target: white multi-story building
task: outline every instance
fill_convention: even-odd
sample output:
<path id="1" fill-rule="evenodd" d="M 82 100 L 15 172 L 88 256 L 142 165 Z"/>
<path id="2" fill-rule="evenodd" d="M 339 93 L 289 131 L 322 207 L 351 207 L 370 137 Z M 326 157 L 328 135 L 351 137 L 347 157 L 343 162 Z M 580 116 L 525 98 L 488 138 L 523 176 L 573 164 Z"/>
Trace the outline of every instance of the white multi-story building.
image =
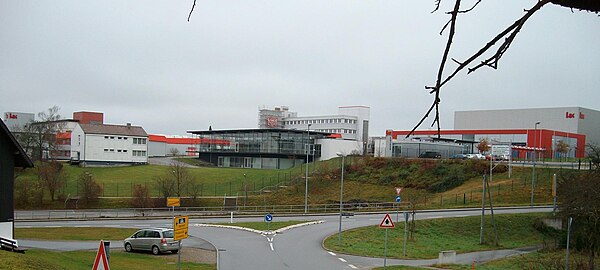
<path id="1" fill-rule="evenodd" d="M 369 130 L 370 108 L 366 106 L 339 106 L 337 115 L 307 116 L 297 116 L 297 113 L 289 111 L 288 107 L 282 106 L 273 110 L 265 109 L 259 109 L 259 128 L 277 128 L 299 130 L 308 130 L 312 131 L 337 134 L 340 139 L 357 141 L 359 146 L 363 153 L 366 152 L 369 134 Z"/>
<path id="2" fill-rule="evenodd" d="M 148 161 L 148 135 L 142 127 L 132 125 L 128 123 L 127 125 L 87 124 L 80 124 L 75 127 L 71 134 L 71 160 L 74 162 L 79 162 L 84 165 L 127 164 L 146 164 Z"/>

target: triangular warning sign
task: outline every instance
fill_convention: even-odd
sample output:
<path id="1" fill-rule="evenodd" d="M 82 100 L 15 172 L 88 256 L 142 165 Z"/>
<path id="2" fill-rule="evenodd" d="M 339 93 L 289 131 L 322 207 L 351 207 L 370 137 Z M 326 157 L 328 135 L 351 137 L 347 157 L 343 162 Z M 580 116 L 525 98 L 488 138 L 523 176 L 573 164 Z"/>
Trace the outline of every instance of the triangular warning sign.
<path id="1" fill-rule="evenodd" d="M 100 244 L 100 245 L 97 252 L 92 270 L 110 270 L 103 241 L 101 239 Z"/>
<path id="2" fill-rule="evenodd" d="M 379 226 L 381 228 L 395 228 L 395 226 L 393 222 L 391 217 L 386 213 L 385 217 L 384 218 L 381 222 Z"/>

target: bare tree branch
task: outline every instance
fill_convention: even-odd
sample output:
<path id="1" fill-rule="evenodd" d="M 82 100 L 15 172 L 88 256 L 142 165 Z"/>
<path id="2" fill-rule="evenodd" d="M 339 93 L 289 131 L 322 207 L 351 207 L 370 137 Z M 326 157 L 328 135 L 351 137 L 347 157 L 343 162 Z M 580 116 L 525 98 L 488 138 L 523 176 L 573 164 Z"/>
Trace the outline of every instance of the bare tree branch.
<path id="1" fill-rule="evenodd" d="M 194 10 L 196 4 L 196 0 L 194 0 L 193 3 L 192 7 L 189 13 L 187 21 L 189 22 L 190 20 L 190 18 Z"/>
<path id="2" fill-rule="evenodd" d="M 461 71 L 466 68 L 474 61 L 480 57 L 491 48 L 499 41 L 506 36 L 504 42 L 498 48 L 495 54 L 484 60 L 478 65 L 467 70 L 469 74 L 483 66 L 488 66 L 493 68 L 497 68 L 498 61 L 504 54 L 510 46 L 525 23 L 532 15 L 552 0 L 540 0 L 520 18 L 496 36 L 473 55 L 463 62 L 452 59 L 458 65 L 452 73 L 442 80 L 444 70 L 448 57 L 449 52 L 453 41 L 456 27 L 456 21 L 459 13 L 465 13 L 473 10 L 482 0 L 479 0 L 469 9 L 460 12 L 460 0 L 456 0 L 454 10 L 447 13 L 452 15 L 450 21 L 444 25 L 440 34 L 450 25 L 450 30 L 446 46 L 438 72 L 437 80 L 435 86 L 425 86 L 426 89 L 431 90 L 429 94 L 436 94 L 432 105 L 420 121 L 405 137 L 410 137 L 435 108 L 435 118 L 432 123 L 432 126 L 437 124 L 438 134 L 440 138 L 440 114 L 439 110 L 440 96 L 440 89 L 457 74 Z M 440 1 L 435 2 L 438 9 Z"/>

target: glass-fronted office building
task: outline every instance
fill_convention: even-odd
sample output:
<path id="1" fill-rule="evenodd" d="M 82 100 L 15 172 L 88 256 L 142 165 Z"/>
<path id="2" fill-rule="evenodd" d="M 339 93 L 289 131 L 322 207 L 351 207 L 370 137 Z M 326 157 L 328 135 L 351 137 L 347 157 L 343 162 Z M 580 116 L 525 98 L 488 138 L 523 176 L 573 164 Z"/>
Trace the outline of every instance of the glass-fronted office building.
<path id="1" fill-rule="evenodd" d="M 306 162 L 307 149 L 310 149 L 308 157 L 309 163 L 321 156 L 321 145 L 314 142 L 319 139 L 329 137 L 330 133 L 297 130 L 275 129 L 241 129 L 237 130 L 222 130 L 188 131 L 199 137 L 198 153 L 200 160 L 211 163 L 220 167 L 254 168 L 277 169 L 286 169 Z"/>

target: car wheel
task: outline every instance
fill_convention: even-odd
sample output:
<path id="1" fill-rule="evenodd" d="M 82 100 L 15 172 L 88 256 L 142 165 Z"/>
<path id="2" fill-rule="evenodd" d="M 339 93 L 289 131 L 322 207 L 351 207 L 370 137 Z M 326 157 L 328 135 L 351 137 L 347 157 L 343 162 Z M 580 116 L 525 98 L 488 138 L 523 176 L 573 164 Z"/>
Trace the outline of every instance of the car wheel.
<path id="1" fill-rule="evenodd" d="M 125 246 L 125 250 L 126 252 L 130 252 L 132 251 L 132 247 L 130 243 L 126 243 Z"/>
<path id="2" fill-rule="evenodd" d="M 156 255 L 160 254 L 160 251 L 158 247 L 157 246 L 153 246 L 152 249 L 152 254 Z"/>
<path id="3" fill-rule="evenodd" d="M 172 252 L 171 250 L 172 254 L 176 254 L 180 251 L 178 250 L 172 250 Z"/>

